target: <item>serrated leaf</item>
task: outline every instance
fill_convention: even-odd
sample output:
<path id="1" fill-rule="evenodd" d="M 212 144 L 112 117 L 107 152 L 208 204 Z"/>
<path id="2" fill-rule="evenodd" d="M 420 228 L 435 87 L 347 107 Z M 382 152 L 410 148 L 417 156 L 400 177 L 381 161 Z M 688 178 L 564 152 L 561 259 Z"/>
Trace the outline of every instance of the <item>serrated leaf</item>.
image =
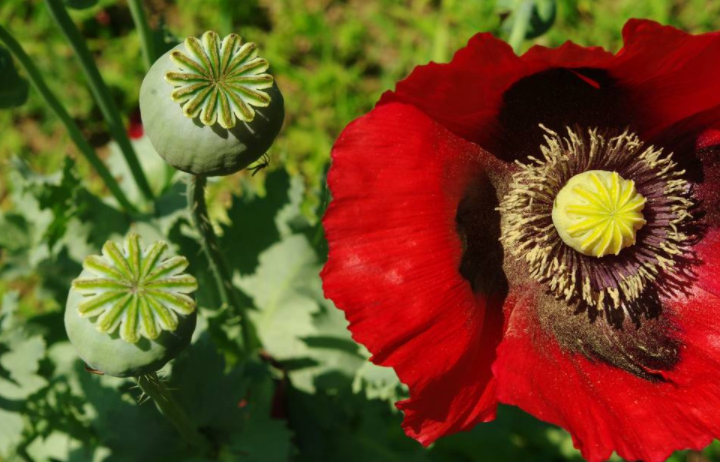
<path id="1" fill-rule="evenodd" d="M 6 48 L 0 46 L 0 108 L 5 109 L 20 106 L 27 100 L 29 87 L 28 81 L 20 77 L 14 65 L 11 54 Z"/>
<path id="2" fill-rule="evenodd" d="M 75 163 L 71 158 L 66 157 L 63 164 L 62 170 L 51 175 L 40 175 L 32 171 L 27 163 L 15 157 L 11 162 L 12 170 L 11 175 L 14 188 L 14 202 L 17 211 L 22 211 L 28 223 L 32 225 L 36 234 L 31 240 L 36 244 L 43 242 L 52 250 L 55 245 L 65 234 L 69 221 L 76 216 L 79 210 L 77 194 L 81 187 L 81 181 L 76 172 Z"/>
<path id="3" fill-rule="evenodd" d="M 228 370 L 225 360 L 217 351 L 208 334 L 204 332 L 186 353 L 175 361 L 170 384 L 176 390 L 175 394 L 178 400 L 188 412 L 191 421 L 207 434 L 211 434 L 216 443 L 226 446 L 222 451 L 232 455 L 227 460 L 267 462 L 285 462 L 290 460 L 295 447 L 291 444 L 292 434 L 284 420 L 271 418 L 278 389 L 265 363 L 245 362 Z"/>
<path id="4" fill-rule="evenodd" d="M 219 243 L 232 267 L 243 275 L 252 274 L 257 266 L 260 253 L 269 247 L 280 239 L 280 234 L 276 225 L 276 216 L 289 202 L 290 176 L 283 170 L 277 170 L 269 173 L 265 181 L 266 196 L 262 197 L 250 194 L 246 194 L 241 197 L 234 197 L 232 205 L 227 214 L 232 224 L 222 227 L 222 236 Z"/>
<path id="5" fill-rule="evenodd" d="M 236 456 L 238 461 L 247 462 L 285 462 L 290 461 L 294 450 L 291 440 L 292 434 L 284 421 L 268 419 L 254 420 L 252 425 L 248 425 L 246 429 L 236 436 L 230 450 Z"/>
<path id="6" fill-rule="evenodd" d="M 89 420 L 92 429 L 98 437 L 100 443 L 112 451 L 114 460 L 131 462 L 155 462 L 159 460 L 180 460 L 187 451 L 184 444 L 173 427 L 157 410 L 151 400 L 138 405 L 139 391 L 133 387 L 132 382 L 119 380 L 113 377 L 99 376 L 86 372 L 81 362 L 76 361 L 75 370 L 79 380 L 83 396 L 88 404 Z"/>
<path id="7" fill-rule="evenodd" d="M 273 245 L 259 256 L 259 265 L 254 275 L 240 278 L 239 285 L 246 293 L 252 297 L 258 310 L 250 314 L 264 346 L 275 359 L 281 360 L 301 357 L 307 353 L 308 349 L 302 338 L 314 335 L 317 331 L 313 322 L 313 315 L 319 313 L 319 305 L 311 295 L 312 285 L 319 285 L 317 258 L 314 252 L 303 235 L 294 235 Z"/>
<path id="8" fill-rule="evenodd" d="M 21 224 L 25 232 L 23 245 L 17 248 L 4 263 L 2 270 L 7 276 L 39 276 L 35 295 L 40 299 L 63 305 L 67 295 L 69 282 L 81 272 L 80 262 L 89 254 L 96 252 L 101 244 L 114 235 L 124 235 L 130 224 L 127 216 L 85 189 L 77 175 L 74 163 L 69 158 L 64 162 L 62 170 L 48 175 L 42 175 L 32 170 L 28 164 L 20 159 L 14 157 L 10 163 L 11 197 L 15 215 L 22 216 L 15 221 Z"/>
<path id="9" fill-rule="evenodd" d="M 18 297 L 16 292 L 5 293 L 2 302 L 2 309 L 0 319 L 0 344 L 4 345 L 0 359 L 0 370 L 5 371 L 0 378 L 0 396 L 12 400 L 23 399 L 36 391 L 46 383 L 44 379 L 38 375 L 39 362 L 45 355 L 45 341 L 36 333 L 31 333 L 16 316 Z"/>
<path id="10" fill-rule="evenodd" d="M 409 397 L 407 389 L 399 380 L 396 374 L 392 368 L 378 366 L 367 360 L 357 372 L 353 384 L 353 391 L 356 393 L 363 393 L 369 399 L 381 399 L 393 405 L 398 401 Z"/>
<path id="11" fill-rule="evenodd" d="M 21 250 L 30 245 L 29 230 L 29 224 L 23 215 L 12 212 L 0 215 L 0 230 L 3 230 L 0 234 L 0 247 L 11 252 L 16 252 Z"/>
<path id="12" fill-rule="evenodd" d="M 36 391 L 46 385 L 46 381 L 38 374 L 39 364 L 45 353 L 45 343 L 39 335 L 30 333 L 16 316 L 18 299 L 17 293 L 11 292 L 4 295 L 0 312 L 0 370 L 0 456 L 7 454 L 21 441 L 24 422 L 21 414 L 25 400 Z"/>
<path id="13" fill-rule="evenodd" d="M 243 413 L 238 404 L 246 397 L 248 385 L 243 369 L 238 367 L 228 371 L 224 357 L 217 352 L 207 333 L 203 333 L 187 352 L 177 359 L 173 365 L 171 386 L 177 389 L 176 396 L 186 409 L 191 420 L 199 427 L 213 428 L 221 437 L 241 429 L 243 425 L 242 418 Z"/>
<path id="14" fill-rule="evenodd" d="M 89 445 L 87 442 L 73 438 L 67 434 L 60 431 L 54 431 L 44 437 L 36 438 L 26 449 L 27 454 L 31 457 L 33 462 L 81 461 L 88 462 L 99 462 L 111 459 L 111 451 L 107 448 L 100 446 Z"/>
<path id="15" fill-rule="evenodd" d="M 36 194 L 40 208 L 51 210 L 53 214 L 53 219 L 46 230 L 44 236 L 51 250 L 59 240 L 64 236 L 69 221 L 77 212 L 77 205 L 76 196 L 82 182 L 75 172 L 75 162 L 70 158 L 66 156 L 63 166 L 59 184 L 47 184 L 37 189 Z"/>
<path id="16" fill-rule="evenodd" d="M 311 392 L 317 386 L 328 389 L 349 385 L 356 371 L 366 360 L 350 337 L 343 314 L 324 298 L 319 276 L 320 266 L 316 253 L 303 234 L 294 234 L 275 244 L 260 255 L 258 268 L 254 275 L 240 278 L 239 285 L 253 300 L 258 310 L 249 313 L 265 348 L 276 360 L 282 361 L 295 386 Z"/>
<path id="17" fill-rule="evenodd" d="M 493 422 L 478 424 L 472 431 L 460 433 L 441 439 L 432 448 L 431 453 L 434 459 L 440 460 L 457 459 L 472 462 L 484 462 L 488 460 L 518 460 L 530 462 L 543 462 L 553 460 L 561 460 L 579 462 L 583 460 L 577 451 L 566 452 L 558 448 L 556 440 L 564 431 L 541 421 L 515 407 L 500 405 L 497 417 Z"/>

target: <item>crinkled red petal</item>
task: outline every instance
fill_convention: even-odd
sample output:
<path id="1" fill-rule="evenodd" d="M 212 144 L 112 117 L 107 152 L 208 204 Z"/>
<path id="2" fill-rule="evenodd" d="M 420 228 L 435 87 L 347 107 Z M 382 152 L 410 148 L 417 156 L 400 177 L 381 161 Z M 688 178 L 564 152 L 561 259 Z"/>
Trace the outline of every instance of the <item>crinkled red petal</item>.
<path id="1" fill-rule="evenodd" d="M 518 58 L 507 44 L 485 33 L 474 36 L 465 48 L 458 51 L 450 63 L 419 66 L 404 80 L 399 82 L 395 91 L 384 94 L 379 104 L 402 102 L 414 105 L 455 134 L 491 150 L 497 148 L 495 139 L 506 129 L 498 120 L 505 92 L 522 78 L 553 68 L 576 69 L 598 69 L 607 71 L 622 91 L 621 111 L 616 116 L 629 124 L 645 138 L 651 138 L 669 126 L 720 104 L 720 33 L 691 35 L 674 28 L 645 20 L 630 20 L 623 29 L 624 48 L 615 56 L 597 47 L 582 47 L 569 42 L 558 48 L 535 46 Z M 577 77 L 598 88 L 600 84 L 582 73 L 576 72 Z M 549 106 L 543 120 L 537 120 L 534 125 L 556 119 Z M 538 95 L 554 93 L 560 89 L 537 88 Z M 579 121 L 567 119 L 565 125 L 571 126 Z M 563 80 L 557 85 L 567 85 Z"/>
<path id="2" fill-rule="evenodd" d="M 553 338 L 538 326 L 529 294 L 517 290 L 508 298 L 509 324 L 505 337 L 498 350 L 498 358 L 493 367 L 497 382 L 498 398 L 501 402 L 515 405 L 546 421 L 559 425 L 568 430 L 585 458 L 591 462 L 606 460 L 614 450 L 625 459 L 652 462 L 664 461 L 674 450 L 689 448 L 700 449 L 720 435 L 720 419 L 716 418 L 720 405 L 720 325 L 717 314 L 720 296 L 720 230 L 712 230 L 694 250 L 703 262 L 697 269 L 698 276 L 690 295 L 667 301 L 662 315 L 671 317 L 678 328 L 682 347 L 680 361 L 673 370 L 663 373 L 667 382 L 651 382 L 599 361 L 591 361 L 582 355 L 565 353 Z"/>
<path id="3" fill-rule="evenodd" d="M 431 64 L 419 66 L 404 80 L 398 83 L 395 92 L 385 92 L 378 105 L 396 102 L 412 104 L 457 135 L 483 146 L 487 146 L 493 134 L 493 130 L 497 129 L 495 120 L 502 102 L 502 95 L 515 81 L 536 71 L 516 56 L 509 45 L 486 32 L 473 37 L 465 48 L 459 50 L 449 64 Z"/>
<path id="4" fill-rule="evenodd" d="M 405 413 L 404 427 L 408 435 L 427 445 L 443 435 L 471 428 L 475 423 L 494 419 L 496 407 L 493 378 L 490 369 L 502 328 L 501 297 L 474 293 L 458 271 L 463 251 L 455 223 L 458 206 L 470 183 L 483 178 L 483 159 L 488 155 L 476 146 L 457 137 L 412 106 L 388 103 L 352 123 L 343 131 L 332 151 L 333 162 L 327 179 L 334 198 L 323 220 L 329 245 L 329 259 L 322 272 L 325 293 L 346 315 L 354 339 L 369 349 L 376 364 L 393 367 L 402 382 L 409 386 L 410 399 L 397 404 Z"/>
<path id="5" fill-rule="evenodd" d="M 624 47 L 618 53 L 610 69 L 611 74 L 623 84 L 627 98 L 626 108 L 633 113 L 633 118 L 641 133 L 650 138 L 669 126 L 694 115 L 720 105 L 720 54 L 720 33 L 691 35 L 669 26 L 663 26 L 655 22 L 646 20 L 629 20 L 623 28 Z"/>
<path id="6" fill-rule="evenodd" d="M 673 159 L 680 164 L 679 168 L 685 171 L 685 178 L 693 184 L 693 196 L 702 211 L 702 220 L 705 225 L 712 227 L 720 227 L 720 105 L 682 120 L 665 129 L 650 141 L 654 144 L 665 147 L 668 151 L 673 152 Z"/>

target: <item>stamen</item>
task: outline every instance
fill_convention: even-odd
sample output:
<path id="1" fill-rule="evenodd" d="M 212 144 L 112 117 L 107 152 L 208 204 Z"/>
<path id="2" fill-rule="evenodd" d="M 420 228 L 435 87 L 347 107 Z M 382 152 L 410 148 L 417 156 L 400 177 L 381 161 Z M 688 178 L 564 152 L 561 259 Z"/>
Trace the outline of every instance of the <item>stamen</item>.
<path id="1" fill-rule="evenodd" d="M 670 280 L 678 274 L 678 261 L 686 251 L 684 246 L 690 235 L 688 228 L 692 220 L 690 187 L 671 155 L 653 147 L 645 147 L 636 135 L 626 132 L 613 136 L 594 129 L 579 131 L 569 129 L 566 138 L 542 126 L 547 133 L 544 145 L 540 147 L 541 158 L 530 157 L 526 163 L 516 162 L 518 169 L 508 192 L 498 208 L 502 216 L 501 242 L 510 253 L 525 262 L 531 277 L 545 284 L 554 296 L 567 302 L 578 302 L 597 311 L 618 311 L 633 317 L 633 301 L 641 297 L 649 285 L 661 279 L 668 284 L 655 284 L 658 294 L 680 286 Z"/>

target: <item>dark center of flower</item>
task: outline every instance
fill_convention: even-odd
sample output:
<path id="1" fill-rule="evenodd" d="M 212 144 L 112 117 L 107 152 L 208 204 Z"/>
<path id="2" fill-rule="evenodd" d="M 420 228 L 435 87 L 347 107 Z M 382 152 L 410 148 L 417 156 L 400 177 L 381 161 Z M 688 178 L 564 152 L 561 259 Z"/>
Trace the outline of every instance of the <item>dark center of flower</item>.
<path id="1" fill-rule="evenodd" d="M 546 134 L 541 159 L 531 157 L 528 164 L 518 162 L 520 170 L 514 175 L 510 190 L 500 204 L 503 225 L 501 240 L 508 251 L 526 263 L 532 278 L 546 285 L 553 296 L 595 316 L 602 314 L 613 324 L 621 324 L 627 315 L 637 324 L 649 305 L 638 301 L 650 286 L 654 286 L 653 294 L 669 293 L 680 286 L 680 259 L 689 236 L 685 229 L 691 219 L 690 187 L 671 155 L 651 146 L 647 147 L 632 132 L 608 133 L 596 130 L 569 129 L 566 139 L 545 128 Z"/>

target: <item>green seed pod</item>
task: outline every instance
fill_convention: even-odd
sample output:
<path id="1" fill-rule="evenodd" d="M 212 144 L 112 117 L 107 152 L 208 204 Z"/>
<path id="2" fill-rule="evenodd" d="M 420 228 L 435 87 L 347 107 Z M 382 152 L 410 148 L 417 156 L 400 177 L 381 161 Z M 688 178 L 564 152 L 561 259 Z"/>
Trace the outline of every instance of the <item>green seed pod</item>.
<path id="1" fill-rule="evenodd" d="M 82 359 L 92 368 L 106 374 L 119 377 L 139 376 L 157 371 L 182 351 L 190 342 L 196 323 L 196 304 L 190 294 L 198 288 L 196 278 L 182 272 L 189 266 L 186 258 L 179 256 L 162 258 L 169 246 L 163 242 L 157 242 L 145 250 L 136 234 L 129 234 L 123 247 L 109 241 L 103 246 L 102 255 L 91 255 L 84 260 L 82 274 L 74 280 L 69 294 L 64 317 L 67 334 Z"/>
<path id="2" fill-rule="evenodd" d="M 216 33 L 208 31 L 200 39 L 190 37 L 162 56 L 154 63 L 143 81 L 140 93 L 140 107 L 145 131 L 157 152 L 171 165 L 178 169 L 192 174 L 208 176 L 228 175 L 246 167 L 263 155 L 271 145 L 281 128 L 284 117 L 283 97 L 268 70 L 269 62 L 257 56 L 257 46 L 253 43 L 242 43 L 239 35 L 231 34 L 221 41 Z"/>

